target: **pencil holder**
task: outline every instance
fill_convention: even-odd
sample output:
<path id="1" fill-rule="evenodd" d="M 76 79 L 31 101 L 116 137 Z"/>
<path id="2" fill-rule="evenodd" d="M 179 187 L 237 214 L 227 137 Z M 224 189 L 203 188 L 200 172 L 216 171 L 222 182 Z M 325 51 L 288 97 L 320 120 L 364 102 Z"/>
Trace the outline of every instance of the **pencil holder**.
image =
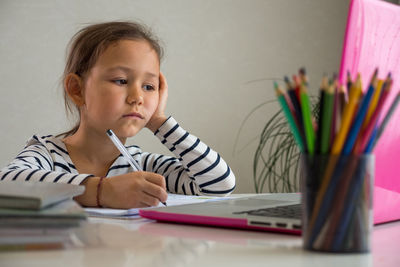
<path id="1" fill-rule="evenodd" d="M 369 252 L 373 220 L 372 209 L 374 172 L 375 158 L 373 154 L 343 156 L 327 155 L 318 155 L 312 156 L 301 154 L 301 183 L 303 216 L 302 220 L 303 246 L 307 250 L 331 252 Z"/>

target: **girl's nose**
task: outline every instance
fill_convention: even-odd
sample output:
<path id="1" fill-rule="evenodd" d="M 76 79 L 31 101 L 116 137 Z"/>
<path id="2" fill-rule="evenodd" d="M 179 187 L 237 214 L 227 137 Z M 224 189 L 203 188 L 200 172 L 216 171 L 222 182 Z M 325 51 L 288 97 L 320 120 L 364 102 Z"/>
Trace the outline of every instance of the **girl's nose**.
<path id="1" fill-rule="evenodd" d="M 142 91 L 140 87 L 141 86 L 131 86 L 133 87 L 129 88 L 127 98 L 126 100 L 128 104 L 132 105 L 134 104 L 139 105 L 143 103 L 143 98 Z"/>

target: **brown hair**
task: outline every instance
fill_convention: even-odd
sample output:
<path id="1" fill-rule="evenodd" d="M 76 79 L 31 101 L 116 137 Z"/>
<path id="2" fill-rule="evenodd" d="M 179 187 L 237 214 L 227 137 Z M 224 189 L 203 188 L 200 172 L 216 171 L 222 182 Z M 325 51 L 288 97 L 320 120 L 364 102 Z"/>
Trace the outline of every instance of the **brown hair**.
<path id="1" fill-rule="evenodd" d="M 69 73 L 74 73 L 85 79 L 85 76 L 95 64 L 102 53 L 107 49 L 109 45 L 121 40 L 142 40 L 147 42 L 153 48 L 157 55 L 159 60 L 161 60 L 163 55 L 163 50 L 158 40 L 153 34 L 149 28 L 136 22 L 120 21 L 116 21 L 90 25 L 82 29 L 75 34 L 71 40 L 68 47 L 66 63 L 63 75 L 63 82 Z M 64 101 L 67 115 L 72 115 L 79 110 L 78 109 L 68 96 L 63 85 L 64 93 Z M 76 125 L 70 130 L 57 136 L 69 136 L 73 134 L 78 130 L 80 122 L 80 115 L 79 112 L 79 119 Z"/>

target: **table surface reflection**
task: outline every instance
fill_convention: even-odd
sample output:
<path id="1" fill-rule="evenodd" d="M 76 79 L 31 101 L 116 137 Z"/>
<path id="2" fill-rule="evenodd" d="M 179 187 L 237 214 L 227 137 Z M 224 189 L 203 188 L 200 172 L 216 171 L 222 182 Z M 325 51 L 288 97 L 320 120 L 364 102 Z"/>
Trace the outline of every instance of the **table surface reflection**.
<path id="1" fill-rule="evenodd" d="M 115 219 L 95 218 L 91 217 L 84 225 L 75 231 L 75 245 L 58 250 L 5 252 L 0 253 L 0 266 L 97 266 L 139 266 L 143 267 L 152 266 L 253 266 L 321 266 L 328 267 L 363 266 L 396 267 L 400 266 L 400 222 L 395 222 L 379 225 L 374 227 L 372 242 L 372 252 L 365 254 L 342 254 L 309 252 L 302 249 L 301 236 L 241 230 L 177 224 L 161 223 L 141 218 L 131 219 Z"/>

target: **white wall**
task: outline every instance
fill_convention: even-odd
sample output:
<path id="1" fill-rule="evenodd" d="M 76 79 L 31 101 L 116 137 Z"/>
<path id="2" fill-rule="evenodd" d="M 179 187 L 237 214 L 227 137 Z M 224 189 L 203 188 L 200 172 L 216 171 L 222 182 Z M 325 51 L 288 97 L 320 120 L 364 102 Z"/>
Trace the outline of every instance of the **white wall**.
<path id="1" fill-rule="evenodd" d="M 252 159 L 257 142 L 247 143 L 257 137 L 266 121 L 279 107 L 275 104 L 267 105 L 251 116 L 238 139 L 237 149 L 234 154 L 234 144 L 241 124 L 252 108 L 275 97 L 271 81 L 262 79 L 282 78 L 286 74 L 294 74 L 301 65 L 307 68 L 315 94 L 323 72 L 330 74 L 338 71 L 348 5 L 348 0 L 205 0 L 201 1 L 169 0 L 147 0 L 139 1 L 117 0 L 85 1 L 75 0 L 65 1 L 43 0 L 39 1 L 21 0 L 0 0 L 0 131 L 1 137 L 0 166 L 6 165 L 22 148 L 28 138 L 35 133 L 43 135 L 58 133 L 68 128 L 64 110 L 59 82 L 64 66 L 65 48 L 71 36 L 79 29 L 88 23 L 127 19 L 138 20 L 151 26 L 165 44 L 166 56 L 161 66 L 168 79 L 170 91 L 167 111 L 177 119 L 181 125 L 219 152 L 230 165 L 237 176 L 237 193 L 253 192 L 252 169 Z M 168 153 L 146 129 L 131 141 L 148 151 Z"/>

